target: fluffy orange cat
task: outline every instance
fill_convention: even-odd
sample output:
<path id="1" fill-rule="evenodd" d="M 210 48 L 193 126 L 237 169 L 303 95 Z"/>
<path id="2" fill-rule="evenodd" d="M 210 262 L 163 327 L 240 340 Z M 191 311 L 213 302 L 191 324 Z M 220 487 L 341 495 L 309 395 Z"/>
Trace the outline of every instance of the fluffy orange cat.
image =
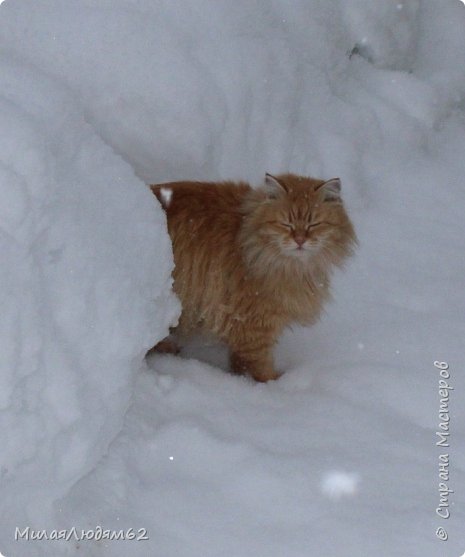
<path id="1" fill-rule="evenodd" d="M 211 332 L 229 347 L 232 372 L 251 375 L 255 380 L 264 382 L 280 377 L 273 365 L 272 349 L 283 329 L 293 323 L 310 324 L 317 319 L 329 294 L 329 277 L 332 267 L 340 265 L 351 252 L 356 240 L 354 230 L 341 200 L 339 178 L 327 181 L 287 174 L 275 177 L 267 174 L 263 186 L 255 189 L 244 183 L 224 182 L 220 183 L 178 182 L 150 186 L 165 210 L 174 254 L 174 289 L 182 304 L 182 313 L 175 333 L 186 335 L 196 332 Z M 168 337 L 154 348 L 160 351 L 176 351 L 176 345 Z"/>

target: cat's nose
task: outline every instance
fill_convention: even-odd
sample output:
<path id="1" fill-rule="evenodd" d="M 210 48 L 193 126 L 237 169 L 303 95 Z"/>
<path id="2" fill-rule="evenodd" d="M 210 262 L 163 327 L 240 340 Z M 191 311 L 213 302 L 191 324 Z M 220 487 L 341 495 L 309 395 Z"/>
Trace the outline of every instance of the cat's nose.
<path id="1" fill-rule="evenodd" d="M 306 239 L 304 235 L 298 234 L 294 236 L 294 239 L 298 246 L 301 247 L 305 243 Z"/>

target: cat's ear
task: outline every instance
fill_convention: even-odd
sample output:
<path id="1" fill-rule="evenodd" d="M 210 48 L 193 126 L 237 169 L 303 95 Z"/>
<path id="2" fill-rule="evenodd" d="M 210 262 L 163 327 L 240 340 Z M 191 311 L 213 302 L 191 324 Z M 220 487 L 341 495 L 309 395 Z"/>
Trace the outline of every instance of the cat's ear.
<path id="1" fill-rule="evenodd" d="M 279 195 L 287 192 L 287 191 L 283 183 L 279 181 L 276 177 L 266 172 L 265 179 L 265 186 L 267 193 L 270 198 L 275 198 Z"/>
<path id="2" fill-rule="evenodd" d="M 319 185 L 314 191 L 319 191 L 323 192 L 325 201 L 341 201 L 341 194 L 340 196 L 341 188 L 341 182 L 340 178 L 333 178 Z"/>

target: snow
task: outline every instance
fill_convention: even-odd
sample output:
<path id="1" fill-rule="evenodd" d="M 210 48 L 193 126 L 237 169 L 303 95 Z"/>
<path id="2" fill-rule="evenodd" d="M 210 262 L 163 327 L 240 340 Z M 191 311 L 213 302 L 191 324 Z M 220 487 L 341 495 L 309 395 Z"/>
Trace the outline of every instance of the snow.
<path id="1" fill-rule="evenodd" d="M 359 480 L 356 474 L 352 474 L 341 471 L 333 471 L 326 473 L 323 479 L 321 488 L 323 493 L 327 494 L 330 498 L 334 498 L 336 499 L 344 496 L 348 496 L 356 494 Z"/>
<path id="2" fill-rule="evenodd" d="M 177 317 L 177 303 L 170 293 L 172 256 L 163 213 L 143 183 L 134 174 L 130 166 L 110 149 L 87 122 L 66 87 L 28 63 L 3 57 L 0 63 L 0 180 L 2 197 L 1 216 L 1 341 L 0 408 L 2 497 L 1 508 L 2 540 L 11 540 L 16 525 L 54 522 L 52 506 L 73 484 L 94 468 L 121 429 L 144 354 Z"/>
<path id="3" fill-rule="evenodd" d="M 298 557 L 319 554 L 331 557 L 461 555 L 465 546 L 465 455 L 464 298 L 465 56 L 465 9 L 457 0 L 344 0 L 282 1 L 79 0 L 7 1 L 0 7 L 0 260 L 0 472 L 0 549 L 7 557 L 54 555 L 189 557 L 243 556 Z M 144 354 L 177 320 L 179 305 L 170 290 L 173 263 L 163 210 L 144 184 L 184 179 L 247 179 L 255 183 L 282 170 L 342 180 L 342 192 L 361 244 L 348 268 L 335 276 L 332 302 L 320 323 L 310 329 L 297 327 L 285 333 L 276 350 L 277 366 L 286 372 L 279 381 L 264 385 L 227 374 L 224 349 L 201 341 L 191 342 L 180 357 L 155 355 L 145 362 Z M 146 529 L 149 540 L 14 541 L 15 528 L 94 530 L 98 526 L 107 529 Z M 451 447 L 437 447 L 440 372 L 433 361 L 449 362 Z M 438 455 L 450 456 L 450 519 L 436 515 L 439 497 Z M 435 533 L 442 526 L 449 540 L 440 542 Z"/>

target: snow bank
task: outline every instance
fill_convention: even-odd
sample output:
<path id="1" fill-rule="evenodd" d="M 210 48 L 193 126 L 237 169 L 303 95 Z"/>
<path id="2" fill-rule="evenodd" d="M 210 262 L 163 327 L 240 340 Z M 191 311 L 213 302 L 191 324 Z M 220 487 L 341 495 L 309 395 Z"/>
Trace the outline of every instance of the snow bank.
<path id="1" fill-rule="evenodd" d="M 1 57 L 0 64 L 0 225 L 0 306 L 0 401 L 1 461 L 0 536 L 2 549 L 14 555 L 26 555 L 14 542 L 15 527 L 46 527 L 56 524 L 50 505 L 97 464 L 122 425 L 131 397 L 135 377 L 147 349 L 163 336 L 178 307 L 169 293 L 172 258 L 163 212 L 129 166 L 108 147 L 85 121 L 70 91 L 33 67 Z"/>
<path id="2" fill-rule="evenodd" d="M 258 181 L 268 171 L 277 173 L 293 168 L 295 172 L 332 175 L 343 174 L 350 192 L 350 182 L 359 183 L 363 170 L 357 162 L 365 147 L 365 125 L 358 120 L 369 117 L 348 111 L 342 100 L 337 101 L 337 91 L 351 75 L 349 55 L 355 49 L 378 67 L 402 71 L 411 69 L 419 39 L 419 2 L 415 0 L 398 8 L 399 2 L 379 0 L 368 3 L 364 0 L 321 2 L 294 1 L 291 8 L 278 1 L 268 8 L 262 3 L 242 0 L 231 5 L 227 0 L 194 2 L 106 0 L 97 3 L 83 1 L 64 4 L 59 0 L 42 2 L 8 3 L 2 8 L 9 23 L 0 30 L 2 42 L 35 65 L 65 81 L 82 103 L 88 119 L 104 139 L 133 166 L 138 176 L 147 181 L 167 181 L 181 177 L 206 179 L 239 177 Z"/>
<path id="3" fill-rule="evenodd" d="M 307 0 L 262 2 L 214 0 L 11 1 L 1 6 L 0 42 L 1 50 L 29 67 L 1 85 L 14 106 L 2 113 L 6 119 L 25 111 L 1 142 L 13 141 L 14 173 L 10 168 L 6 195 L 12 202 L 1 207 L 6 237 L 4 274 L 8 269 L 5 321 L 5 415 L 23 436 L 45 433 L 46 442 L 31 445 L 38 457 L 23 462 L 4 486 L 0 541 L 12 555 L 40 555 L 39 545 L 11 542 L 12 524 L 34 519 L 53 502 L 54 527 L 147 529 L 148 542 L 83 541 L 75 552 L 75 544 L 53 545 L 53 552 L 98 556 L 215 557 L 219 554 L 300 557 L 319 553 L 333 557 L 387 556 L 432 557 L 442 550 L 460 556 L 464 548 L 465 412 L 458 402 L 463 393 L 464 283 L 465 68 L 465 8 L 456 0 Z M 216 347 L 192 346 L 183 353 L 212 363 L 156 356 L 131 389 L 135 369 L 149 340 L 162 335 L 175 307 L 167 300 L 170 264 L 161 213 L 123 160 L 129 162 L 138 178 L 148 182 L 190 178 L 247 178 L 256 181 L 266 172 L 290 171 L 329 177 L 338 175 L 361 242 L 356 260 L 334 281 L 335 301 L 319 325 L 286 333 L 277 349 L 277 362 L 287 374 L 273 385 L 257 385 L 223 373 L 224 355 Z M 438 396 L 435 360 L 449 360 L 454 383 L 454 440 L 450 450 L 454 494 L 447 546 L 436 539 L 438 492 L 436 437 Z M 6 454 L 20 462 L 29 445 L 8 434 Z M 17 242 L 22 214 L 35 232 L 24 232 L 26 258 Z M 18 381 L 10 373 L 21 365 L 38 371 Z M 25 400 L 16 412 L 9 400 Z M 64 280 L 74 268 L 79 281 Z M 29 344 L 14 344 L 27 333 Z M 122 420 L 131 392 L 133 403 Z M 22 399 L 8 393 L 20 388 Z M 28 200 L 36 212 L 23 209 Z M 156 255 L 146 255 L 156 242 Z"/>

